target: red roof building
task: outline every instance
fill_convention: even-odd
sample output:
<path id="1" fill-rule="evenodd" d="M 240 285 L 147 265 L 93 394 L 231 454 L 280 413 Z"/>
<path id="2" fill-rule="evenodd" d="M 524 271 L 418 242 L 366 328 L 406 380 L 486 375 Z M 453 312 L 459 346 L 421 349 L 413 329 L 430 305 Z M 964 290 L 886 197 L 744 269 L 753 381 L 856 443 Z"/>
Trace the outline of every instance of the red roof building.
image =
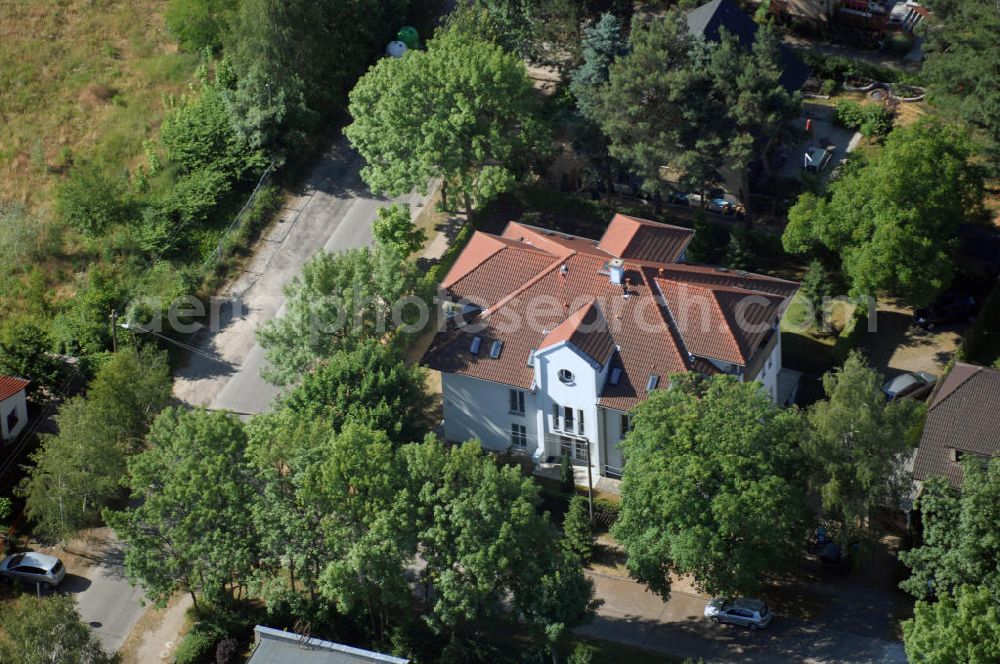
<path id="1" fill-rule="evenodd" d="M 682 262 L 693 230 L 616 214 L 599 242 L 511 222 L 500 236 L 476 232 L 441 284 L 453 315 L 424 356 L 423 364 L 442 373 L 446 438 L 453 440 L 477 438 L 490 449 L 520 448 L 542 462 L 568 452 L 578 463 L 589 456 L 599 474 L 616 475 L 624 464 L 616 445 L 628 428 L 628 412 L 647 397 L 651 390 L 668 386 L 670 375 L 683 372 L 726 373 L 761 382 L 774 399 L 781 366 L 779 320 L 798 284 L 777 278 Z"/>
<path id="2" fill-rule="evenodd" d="M 14 439 L 26 425 L 28 421 L 26 398 L 26 389 L 31 382 L 20 378 L 4 376 L 0 376 L 0 441 L 4 442 Z"/>

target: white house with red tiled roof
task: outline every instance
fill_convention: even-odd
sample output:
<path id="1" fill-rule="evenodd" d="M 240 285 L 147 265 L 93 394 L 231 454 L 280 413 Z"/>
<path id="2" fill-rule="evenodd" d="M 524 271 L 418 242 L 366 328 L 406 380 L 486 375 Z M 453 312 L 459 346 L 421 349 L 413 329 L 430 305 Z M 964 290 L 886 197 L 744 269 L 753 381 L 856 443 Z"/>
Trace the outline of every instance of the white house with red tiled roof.
<path id="1" fill-rule="evenodd" d="M 6 442 L 16 437 L 26 425 L 28 420 L 26 397 L 26 388 L 30 383 L 26 380 L 12 377 L 0 376 L 0 441 Z"/>
<path id="2" fill-rule="evenodd" d="M 448 327 L 437 334 L 422 362 L 442 375 L 444 437 L 455 442 L 475 438 L 491 450 L 522 450 L 539 463 L 556 459 L 565 451 L 577 463 L 590 458 L 597 474 L 619 476 L 624 464 L 618 444 L 629 427 L 628 413 L 654 389 L 668 387 L 670 374 L 690 371 L 734 374 L 746 381 L 755 380 L 776 400 L 781 360 L 779 321 L 798 284 L 776 278 L 682 262 L 694 231 L 617 214 L 599 242 L 511 222 L 500 237 L 477 231 L 441 284 L 450 314 Z"/>

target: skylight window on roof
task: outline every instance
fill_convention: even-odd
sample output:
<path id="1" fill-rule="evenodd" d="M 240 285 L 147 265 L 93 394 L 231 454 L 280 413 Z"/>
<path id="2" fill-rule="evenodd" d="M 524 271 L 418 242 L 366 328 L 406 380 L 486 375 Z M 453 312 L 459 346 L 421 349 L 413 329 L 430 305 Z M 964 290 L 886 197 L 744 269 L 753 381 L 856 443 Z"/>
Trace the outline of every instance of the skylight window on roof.
<path id="1" fill-rule="evenodd" d="M 503 342 L 499 340 L 494 340 L 491 346 L 490 353 L 490 358 L 496 359 L 500 356 L 503 346 Z"/>
<path id="2" fill-rule="evenodd" d="M 480 349 L 482 341 L 481 337 L 477 335 L 472 340 L 470 348 L 470 354 L 477 355 Z"/>
<path id="3" fill-rule="evenodd" d="M 618 385 L 620 381 L 622 374 L 622 367 L 616 367 L 611 370 L 610 381 L 611 385 Z"/>
<path id="4" fill-rule="evenodd" d="M 647 384 L 646 391 L 648 392 L 656 389 L 659 383 L 660 377 L 657 375 L 653 374 L 649 376 Z"/>
<path id="5" fill-rule="evenodd" d="M 527 366 L 533 366 L 536 352 L 537 352 L 537 349 L 533 348 L 529 352 L 527 362 Z"/>

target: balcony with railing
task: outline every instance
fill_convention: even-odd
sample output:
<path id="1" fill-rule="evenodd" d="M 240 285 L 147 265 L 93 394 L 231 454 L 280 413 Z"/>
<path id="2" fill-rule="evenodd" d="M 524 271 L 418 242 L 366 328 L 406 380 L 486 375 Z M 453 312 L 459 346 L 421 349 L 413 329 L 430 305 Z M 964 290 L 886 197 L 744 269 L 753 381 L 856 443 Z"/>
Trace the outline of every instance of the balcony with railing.
<path id="1" fill-rule="evenodd" d="M 579 418 L 560 416 L 549 414 L 549 430 L 554 433 L 565 436 L 579 438 L 585 438 L 586 432 L 583 419 Z"/>

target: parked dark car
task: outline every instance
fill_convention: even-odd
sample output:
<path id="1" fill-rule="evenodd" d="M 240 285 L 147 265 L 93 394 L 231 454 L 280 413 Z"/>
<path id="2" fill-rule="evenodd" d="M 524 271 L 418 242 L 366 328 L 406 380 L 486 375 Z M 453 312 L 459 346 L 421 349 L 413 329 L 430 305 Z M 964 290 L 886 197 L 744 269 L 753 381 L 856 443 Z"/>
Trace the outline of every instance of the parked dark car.
<path id="1" fill-rule="evenodd" d="M 973 321 L 978 310 L 976 299 L 972 296 L 954 292 L 943 293 L 930 307 L 918 309 L 914 312 L 915 324 L 927 330 L 932 330 L 941 325 L 958 322 Z"/>
<path id="2" fill-rule="evenodd" d="M 891 401 L 905 397 L 924 398 L 930 394 L 937 379 L 935 375 L 922 371 L 904 373 L 887 382 L 882 388 L 887 400 Z"/>

